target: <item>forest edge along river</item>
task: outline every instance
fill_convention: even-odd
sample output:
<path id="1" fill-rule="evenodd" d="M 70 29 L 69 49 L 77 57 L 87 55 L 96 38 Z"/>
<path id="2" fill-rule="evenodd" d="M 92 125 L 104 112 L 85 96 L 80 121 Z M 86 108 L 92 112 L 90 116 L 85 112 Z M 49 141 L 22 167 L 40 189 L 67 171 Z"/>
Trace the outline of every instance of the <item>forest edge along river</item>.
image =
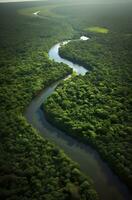
<path id="1" fill-rule="evenodd" d="M 57 86 L 61 80 L 51 85 L 45 89 L 36 97 L 32 100 L 26 111 L 25 115 L 27 120 L 33 127 L 39 131 L 42 136 L 55 144 L 63 150 L 71 159 L 79 164 L 80 168 L 83 173 L 91 178 L 94 182 L 94 186 L 99 195 L 101 200 L 128 200 L 132 199 L 132 197 L 129 191 L 125 185 L 112 171 L 107 165 L 100 157 L 96 150 L 95 150 L 88 145 L 86 145 L 78 141 L 67 134 L 52 126 L 46 119 L 43 111 L 41 108 L 42 103 L 52 94 Z M 49 58 L 57 62 L 61 62 L 66 64 L 74 70 L 78 74 L 84 75 L 88 70 L 83 67 L 76 64 L 60 57 L 59 54 L 59 49 L 61 45 L 67 44 L 70 40 L 57 44 L 52 47 L 49 52 Z M 84 35 L 79 39 L 84 40 L 89 40 Z"/>
<path id="2" fill-rule="evenodd" d="M 95 188 L 99 194 L 100 198 L 103 200 L 123 200 L 131 199 L 131 195 L 127 188 L 100 157 L 96 151 L 89 146 L 84 144 L 69 136 L 65 133 L 52 126 L 46 119 L 44 113 L 41 108 L 42 103 L 53 93 L 56 87 L 60 82 L 59 80 L 45 89 L 36 97 L 32 101 L 28 107 L 25 114 L 27 119 L 30 124 L 40 132 L 43 137 L 54 143 L 62 149 L 69 157 L 80 165 L 80 168 L 83 173 L 91 177 L 94 182 Z M 49 52 L 49 58 L 57 62 L 62 62 L 69 65 L 74 71 L 78 74 L 84 75 L 88 70 L 81 66 L 75 64 L 67 60 L 60 57 L 59 54 L 59 49 L 62 43 L 60 43 L 58 43 L 51 48 Z M 65 44 L 70 41 L 67 41 L 62 44 Z"/>

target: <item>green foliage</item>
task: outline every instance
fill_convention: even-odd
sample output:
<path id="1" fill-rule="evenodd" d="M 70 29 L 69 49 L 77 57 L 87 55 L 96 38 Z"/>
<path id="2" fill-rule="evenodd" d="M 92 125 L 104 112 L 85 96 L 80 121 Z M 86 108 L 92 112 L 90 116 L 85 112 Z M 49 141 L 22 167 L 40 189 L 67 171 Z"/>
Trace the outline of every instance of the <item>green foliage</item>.
<path id="1" fill-rule="evenodd" d="M 92 186 L 90 185 L 82 191 L 80 189 L 81 185 L 88 179 L 81 174 L 81 172 L 75 175 L 73 173 L 75 168 L 79 169 L 67 156 L 54 145 L 50 143 L 39 135 L 27 122 L 24 117 L 24 112 L 26 107 L 30 102 L 32 98 L 38 94 L 41 90 L 57 80 L 70 74 L 73 71 L 64 64 L 59 64 L 49 60 L 48 57 L 47 52 L 52 45 L 59 40 L 66 37 L 71 37 L 72 33 L 70 26 L 61 22 L 49 18 L 41 19 L 36 18 L 33 16 L 23 16 L 18 14 L 17 10 L 24 7 L 25 4 L 21 3 L 19 4 L 15 3 L 13 4 L 4 4 L 0 5 L 0 77 L 0 199 L 5 200 L 30 200 L 28 199 L 37 200 L 53 200 L 61 200 L 70 199 L 71 194 L 67 189 L 67 184 L 70 184 L 77 188 L 77 195 L 83 200 L 87 196 L 82 193 L 90 193 Z M 30 8 L 33 3 L 27 4 Z"/>
<path id="2" fill-rule="evenodd" d="M 0 199 L 13 200 L 37 200 L 43 199 L 48 200 L 63 200 L 76 198 L 94 200 L 98 198 L 89 181 L 80 172 L 78 167 L 62 152 L 46 140 L 41 138 L 38 132 L 33 129 L 26 121 L 23 115 L 25 109 L 33 97 L 37 95 L 44 87 L 72 72 L 64 64 L 57 64 L 49 60 L 47 54 L 50 47 L 59 41 L 73 37 L 78 37 L 83 34 L 89 34 L 84 29 L 91 26 L 108 27 L 110 31 L 126 34 L 123 43 L 122 54 L 127 47 L 125 42 L 131 38 L 131 26 L 129 25 L 131 9 L 129 5 L 112 6 L 100 5 L 96 6 L 87 4 L 75 5 L 77 1 L 69 0 L 67 4 L 61 1 L 60 6 L 48 6 L 54 2 L 36 2 L 5 4 L 0 4 Z M 128 114 L 129 106 L 132 102 L 132 98 L 128 98 L 129 90 L 125 83 L 130 84 L 130 70 L 128 66 L 124 64 L 130 61 L 127 52 L 125 51 L 123 58 L 124 71 L 118 67 L 121 76 L 119 87 L 117 91 L 117 84 L 119 76 L 115 76 L 117 67 L 113 71 L 106 69 L 96 71 L 84 77 L 74 77 L 71 82 L 71 89 L 68 81 L 61 85 L 61 92 L 58 90 L 54 96 L 49 99 L 50 103 L 49 118 L 52 116 L 56 125 L 61 121 L 61 128 L 66 128 L 69 132 L 76 133 L 77 137 L 82 139 L 83 134 L 84 140 L 93 143 L 114 167 L 116 163 L 116 168 L 124 178 L 126 175 L 127 182 L 131 183 L 130 167 L 131 163 L 131 151 L 129 143 L 130 139 L 131 127 L 124 125 L 124 119 L 131 121 L 131 116 Z M 80 63 L 84 63 L 88 68 L 90 63 L 92 68 L 100 67 L 102 69 L 102 61 L 115 56 L 109 52 L 105 59 L 104 53 L 108 49 L 101 43 L 107 44 L 106 37 L 97 42 L 91 39 L 91 47 L 84 47 L 85 43 L 79 43 L 80 47 L 75 53 L 74 60 Z M 37 17 L 31 14 L 41 7 L 42 17 Z M 119 51 L 122 45 L 118 41 L 119 37 L 112 36 L 113 43 L 119 43 Z M 113 127 L 109 128 L 109 119 L 104 120 L 104 117 L 110 112 L 110 120 Z M 98 58 L 103 58 L 98 63 L 93 54 L 97 55 L 98 50 Z M 120 61 L 120 54 L 116 48 L 116 55 Z M 73 55 L 70 47 L 71 56 L 67 57 L 73 60 Z M 109 47 L 113 47 L 108 38 Z M 104 92 L 108 95 L 108 99 L 105 97 Z M 105 78 L 104 73 L 110 75 Z M 108 101 L 109 105 L 102 105 Z M 106 87 L 105 85 L 109 76 L 108 83 Z M 88 50 L 92 52 L 87 56 Z M 58 117 L 56 114 L 56 109 L 58 109 Z M 109 66 L 111 66 L 113 61 L 110 61 Z M 97 105 L 95 110 L 91 109 Z M 106 129 L 110 130 L 105 134 Z M 77 46 L 73 47 L 73 52 Z M 125 108 L 122 106 L 124 101 Z M 95 36 L 92 32 L 90 35 Z M 20 15 L 24 13 L 28 15 Z M 63 95 L 59 96 L 60 92 Z M 54 113 L 52 108 L 55 108 Z M 108 125 L 103 126 L 104 123 Z"/>
<path id="3" fill-rule="evenodd" d="M 95 147 L 114 170 L 127 184 L 131 189 L 132 185 L 132 152 L 131 143 L 132 139 L 131 130 L 132 130 L 131 123 L 132 119 L 131 110 L 131 103 L 132 95 L 131 91 L 132 85 L 132 70 L 131 66 L 132 60 L 131 48 L 132 41 L 132 37 L 125 34 L 112 33 L 104 36 L 96 36 L 87 41 L 75 41 L 71 42 L 66 45 L 61 47 L 60 52 L 61 56 L 75 62 L 82 64 L 88 68 L 90 66 L 92 70 L 84 76 L 76 76 L 63 82 L 56 90 L 54 94 L 49 97 L 44 107 L 47 118 L 50 121 L 55 125 L 83 142 L 88 143 Z"/>
<path id="4" fill-rule="evenodd" d="M 103 27 L 99 27 L 95 26 L 96 27 L 89 27 L 84 29 L 84 31 L 90 32 L 99 33 L 107 34 L 109 31 L 108 29 Z"/>

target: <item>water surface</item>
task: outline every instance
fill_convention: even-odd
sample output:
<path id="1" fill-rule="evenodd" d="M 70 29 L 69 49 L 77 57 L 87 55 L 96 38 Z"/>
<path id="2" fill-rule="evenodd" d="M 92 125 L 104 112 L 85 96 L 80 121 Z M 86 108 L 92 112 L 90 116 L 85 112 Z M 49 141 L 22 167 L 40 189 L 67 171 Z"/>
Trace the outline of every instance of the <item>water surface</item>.
<path id="1" fill-rule="evenodd" d="M 85 145 L 69 136 L 63 132 L 54 127 L 49 123 L 47 121 L 43 112 L 40 108 L 42 104 L 54 91 L 59 82 L 58 81 L 45 89 L 35 98 L 32 101 L 26 111 L 26 117 L 28 121 L 33 127 L 39 131 L 42 136 L 55 144 L 62 149 L 63 149 L 66 154 L 73 160 L 79 164 L 82 172 L 91 177 L 94 182 L 95 189 L 99 193 L 100 199 L 105 200 L 128 200 L 132 199 L 130 193 L 127 188 L 120 180 L 100 157 L 96 151 L 87 145 Z M 63 43 L 58 43 L 51 48 L 49 52 L 49 57 L 57 62 L 62 62 L 69 65 L 75 71 L 79 74 L 84 75 L 88 70 L 83 67 L 73 63 L 67 60 L 60 57 L 58 52 L 60 45 Z M 65 45 L 68 41 L 67 41 L 62 44 Z"/>

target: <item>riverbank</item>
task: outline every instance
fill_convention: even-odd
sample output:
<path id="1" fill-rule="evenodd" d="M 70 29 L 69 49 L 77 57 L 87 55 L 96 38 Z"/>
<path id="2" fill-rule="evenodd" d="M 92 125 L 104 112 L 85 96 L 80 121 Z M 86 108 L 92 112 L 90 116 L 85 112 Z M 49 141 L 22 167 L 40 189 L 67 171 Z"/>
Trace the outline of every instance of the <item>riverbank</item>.
<path id="1" fill-rule="evenodd" d="M 59 82 L 57 82 L 49 87 L 45 90 L 37 97 L 33 100 L 28 108 L 26 115 L 27 118 L 30 123 L 31 124 L 46 138 L 56 144 L 62 149 L 63 149 L 66 154 L 75 161 L 79 163 L 81 170 L 87 175 L 91 177 L 94 181 L 94 185 L 101 198 L 102 199 L 106 200 L 106 199 L 110 200 L 117 199 L 123 200 L 130 199 L 130 195 L 125 185 L 119 180 L 117 176 L 115 176 L 105 163 L 101 159 L 96 151 L 86 145 L 83 144 L 78 142 L 77 141 L 61 131 L 57 129 L 47 122 L 47 121 L 43 112 L 41 108 L 40 108 L 42 104 L 54 91 Z M 49 55 L 51 59 L 62 62 L 58 52 L 60 44 L 60 43 L 54 46 L 53 46 L 49 52 Z M 86 71 L 82 71 L 83 69 L 86 70 L 85 68 L 82 68 L 81 71 L 82 75 L 86 73 Z M 74 69 L 76 69 L 76 65 L 72 63 L 73 64 L 69 67 L 74 66 Z M 70 62 L 66 60 L 65 58 L 65 62 Z M 80 73 L 80 71 L 77 72 Z"/>

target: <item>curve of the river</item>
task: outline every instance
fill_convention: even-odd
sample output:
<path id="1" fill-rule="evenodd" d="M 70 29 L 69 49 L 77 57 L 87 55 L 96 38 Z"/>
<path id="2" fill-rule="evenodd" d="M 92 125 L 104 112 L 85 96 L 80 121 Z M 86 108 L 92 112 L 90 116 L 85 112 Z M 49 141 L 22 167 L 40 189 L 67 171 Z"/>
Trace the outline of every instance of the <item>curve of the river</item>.
<path id="1" fill-rule="evenodd" d="M 100 199 L 105 200 L 128 200 L 132 199 L 131 195 L 127 188 L 119 179 L 110 169 L 107 165 L 100 157 L 96 151 L 87 145 L 85 145 L 69 136 L 65 133 L 52 126 L 50 123 L 48 123 L 43 112 L 41 108 L 40 108 L 42 104 L 54 91 L 59 82 L 59 81 L 44 89 L 36 98 L 34 98 L 28 107 L 25 115 L 28 121 L 34 128 L 38 130 L 43 137 L 54 143 L 62 149 L 63 149 L 66 154 L 73 160 L 79 164 L 82 172 L 91 177 L 94 182 L 95 189 L 99 193 Z M 62 43 L 58 43 L 50 49 L 49 54 L 50 59 L 53 59 L 58 62 L 62 62 L 69 65 L 75 71 L 79 74 L 83 75 L 88 71 L 82 66 L 80 66 L 60 57 L 59 54 L 59 49 Z"/>

